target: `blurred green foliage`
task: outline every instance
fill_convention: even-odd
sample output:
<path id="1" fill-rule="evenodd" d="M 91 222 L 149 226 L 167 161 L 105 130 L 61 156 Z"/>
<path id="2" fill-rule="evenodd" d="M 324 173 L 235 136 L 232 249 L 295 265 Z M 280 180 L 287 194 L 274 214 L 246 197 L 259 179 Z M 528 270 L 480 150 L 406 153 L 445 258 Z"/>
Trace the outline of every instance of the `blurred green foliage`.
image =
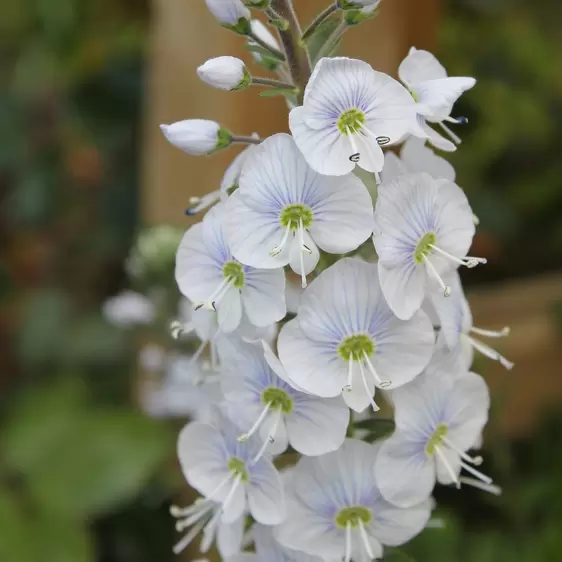
<path id="1" fill-rule="evenodd" d="M 105 322 L 100 313 L 101 302 L 127 285 L 124 264 L 138 226 L 138 169 L 148 10 L 145 0 L 25 0 L 3 2 L 0 24 L 0 250 L 4 258 L 0 261 L 0 384 L 0 560 L 14 562 L 148 562 L 173 560 L 174 527 L 165 507 L 181 483 L 175 464 L 167 471 L 167 462 L 173 455 L 176 429 L 149 419 L 134 409 L 130 374 L 134 369 L 136 342 Z M 557 0 L 450 0 L 445 3 L 439 56 L 452 75 L 474 75 L 479 86 L 463 97 L 455 114 L 469 116 L 470 126 L 459 132 L 465 142 L 451 158 L 481 220 L 474 253 L 490 257 L 488 265 L 470 272 L 468 282 L 486 281 L 560 267 L 562 252 L 562 160 L 559 155 L 562 137 L 561 3 Z M 562 550 L 562 426 L 559 416 L 526 441 L 510 444 L 491 432 L 486 442 L 486 466 L 505 491 L 499 499 L 474 490 L 438 490 L 438 516 L 446 522 L 446 529 L 428 529 L 407 548 L 408 553 L 390 553 L 387 560 L 426 562 L 535 562 L 560 560 Z"/>

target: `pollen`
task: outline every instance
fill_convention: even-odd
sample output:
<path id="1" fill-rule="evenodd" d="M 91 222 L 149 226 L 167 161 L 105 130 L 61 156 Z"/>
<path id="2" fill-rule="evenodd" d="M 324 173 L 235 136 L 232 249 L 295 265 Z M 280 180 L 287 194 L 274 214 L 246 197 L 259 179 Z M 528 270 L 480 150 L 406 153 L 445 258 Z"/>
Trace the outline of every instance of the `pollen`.
<path id="1" fill-rule="evenodd" d="M 311 208 L 303 204 L 292 204 L 285 207 L 282 211 L 279 217 L 279 220 L 283 228 L 289 228 L 292 230 L 297 230 L 302 220 L 303 227 L 306 229 L 310 227 L 313 221 L 313 214 Z"/>
<path id="2" fill-rule="evenodd" d="M 235 476 L 239 476 L 242 482 L 249 482 L 249 474 L 248 470 L 244 461 L 237 457 L 233 456 L 229 458 L 227 466 L 229 471 L 233 473 Z"/>
<path id="3" fill-rule="evenodd" d="M 425 449 L 427 455 L 431 456 L 435 454 L 436 449 L 442 442 L 444 437 L 446 437 L 448 431 L 448 427 L 444 424 L 440 424 L 427 442 Z"/>
<path id="4" fill-rule="evenodd" d="M 365 334 L 357 334 L 345 338 L 338 347 L 338 353 L 344 361 L 363 361 L 365 354 L 370 357 L 375 351 L 375 344 L 372 338 Z"/>
<path id="5" fill-rule="evenodd" d="M 263 391 L 261 396 L 263 404 L 270 404 L 270 408 L 274 410 L 279 408 L 283 414 L 290 414 L 293 409 L 293 401 L 286 391 L 276 387 L 269 387 Z"/>
<path id="6" fill-rule="evenodd" d="M 335 519 L 337 526 L 344 529 L 346 528 L 349 523 L 352 528 L 359 528 L 360 523 L 369 524 L 372 519 L 372 511 L 362 506 L 352 506 L 343 509 L 338 512 Z"/>
<path id="7" fill-rule="evenodd" d="M 414 261 L 418 264 L 422 264 L 426 256 L 428 256 L 432 249 L 432 245 L 435 245 L 436 241 L 436 235 L 432 232 L 428 232 L 421 238 L 416 247 L 413 254 Z"/>
<path id="8" fill-rule="evenodd" d="M 233 286 L 239 289 L 243 288 L 245 284 L 245 275 L 243 267 L 240 263 L 233 261 L 227 261 L 222 268 L 223 272 L 224 278 L 233 281 Z"/>
<path id="9" fill-rule="evenodd" d="M 366 120 L 365 114 L 361 109 L 353 108 L 346 111 L 340 115 L 337 121 L 337 125 L 338 129 L 342 134 L 347 135 L 350 133 L 357 133 L 362 127 Z"/>

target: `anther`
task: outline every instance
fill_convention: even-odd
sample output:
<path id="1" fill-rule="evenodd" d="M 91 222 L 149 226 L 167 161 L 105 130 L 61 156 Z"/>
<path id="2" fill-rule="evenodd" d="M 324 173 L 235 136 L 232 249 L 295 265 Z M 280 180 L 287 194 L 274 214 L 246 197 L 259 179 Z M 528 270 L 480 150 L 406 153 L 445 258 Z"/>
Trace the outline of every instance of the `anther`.
<path id="1" fill-rule="evenodd" d="M 390 143 L 390 138 L 387 136 L 379 136 L 375 138 L 377 139 L 376 140 L 379 145 L 380 146 L 384 146 Z"/>

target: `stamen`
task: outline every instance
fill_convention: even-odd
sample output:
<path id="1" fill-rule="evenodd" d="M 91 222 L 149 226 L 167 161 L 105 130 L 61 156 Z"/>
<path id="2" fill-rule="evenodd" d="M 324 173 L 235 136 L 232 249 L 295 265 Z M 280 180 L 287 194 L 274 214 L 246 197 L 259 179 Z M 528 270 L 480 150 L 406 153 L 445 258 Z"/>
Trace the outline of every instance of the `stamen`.
<path id="1" fill-rule="evenodd" d="M 489 477 L 480 472 L 470 465 L 465 463 L 461 461 L 461 467 L 463 468 L 479 479 L 486 484 L 490 485 L 494 481 Z"/>
<path id="2" fill-rule="evenodd" d="M 197 522 L 212 510 L 214 506 L 213 502 L 209 501 L 204 507 L 197 512 L 176 523 L 176 531 L 181 532 L 190 527 Z"/>
<path id="3" fill-rule="evenodd" d="M 274 437 L 277 432 L 278 427 L 280 422 L 282 418 L 282 410 L 283 409 L 279 408 L 274 422 L 268 433 L 267 437 L 264 442 L 257 454 L 250 463 L 250 465 L 254 465 L 261 459 L 265 452 L 269 444 L 274 443 Z"/>
<path id="4" fill-rule="evenodd" d="M 226 286 L 231 282 L 229 278 L 225 278 L 211 294 L 206 301 L 199 303 L 195 305 L 194 310 L 198 310 L 204 306 L 208 306 L 208 303 L 213 303 L 213 300 L 218 296 L 219 296 Z"/>
<path id="5" fill-rule="evenodd" d="M 190 544 L 202 530 L 206 526 L 206 521 L 203 519 L 188 532 L 173 548 L 173 553 L 177 555 L 187 548 Z"/>
<path id="6" fill-rule="evenodd" d="M 431 248 L 459 265 L 469 267 L 467 268 L 472 268 L 480 264 L 487 264 L 487 259 L 483 258 L 468 256 L 464 259 L 459 258 L 443 250 L 437 246 L 433 244 L 428 244 Z"/>
<path id="7" fill-rule="evenodd" d="M 360 160 L 360 153 L 357 146 L 355 139 L 351 130 L 348 125 L 346 128 L 347 132 L 347 138 L 349 139 L 352 149 L 353 153 L 349 156 L 349 160 L 354 163 L 358 163 Z"/>
<path id="8" fill-rule="evenodd" d="M 477 466 L 483 463 L 483 459 L 481 456 L 473 457 L 470 456 L 463 451 L 444 435 L 441 438 L 442 442 L 446 444 L 449 448 L 456 452 L 462 459 Z"/>
<path id="9" fill-rule="evenodd" d="M 457 488 L 460 489 L 460 483 L 459 478 L 454 471 L 446 457 L 446 456 L 441 450 L 440 446 L 436 444 L 435 451 L 439 458 L 445 467 L 446 470 L 451 478 L 455 483 Z"/>
<path id="10" fill-rule="evenodd" d="M 370 560 L 373 560 L 375 557 L 370 543 L 369 538 L 365 529 L 364 523 L 362 519 L 358 517 L 357 521 L 359 528 L 360 533 L 363 543 L 366 552 Z"/>
<path id="11" fill-rule="evenodd" d="M 454 118 L 450 116 L 443 120 L 451 123 L 460 125 L 464 125 L 468 124 L 468 118 L 464 116 L 461 116 L 457 118 Z"/>
<path id="12" fill-rule="evenodd" d="M 227 279 L 227 284 L 223 288 L 220 294 L 216 296 L 214 300 L 209 299 L 205 305 L 207 308 L 216 312 L 217 308 L 216 308 L 224 297 L 225 297 L 228 292 L 233 286 L 235 282 L 234 278 L 231 277 Z"/>
<path id="13" fill-rule="evenodd" d="M 442 122 L 437 123 L 450 138 L 455 144 L 461 144 L 462 140 L 446 125 Z"/>
<path id="14" fill-rule="evenodd" d="M 348 366 L 347 381 L 343 388 L 342 387 L 342 391 L 346 392 L 350 392 L 352 389 L 353 366 L 353 361 L 351 358 L 348 362 Z"/>
<path id="15" fill-rule="evenodd" d="M 479 480 L 468 477 L 462 476 L 461 475 L 460 480 L 463 484 L 465 484 L 481 490 L 492 494 L 498 496 L 502 495 L 502 490 L 499 486 L 492 484 L 486 484 Z"/>
<path id="16" fill-rule="evenodd" d="M 365 391 L 369 399 L 372 409 L 376 412 L 380 410 L 380 409 L 377 405 L 369 389 L 364 370 L 363 366 L 361 361 L 358 362 L 360 371 L 361 377 Z"/>
<path id="17" fill-rule="evenodd" d="M 207 494 L 206 500 L 214 500 L 217 494 L 231 481 L 234 476 L 235 475 L 231 471 L 208 496 Z"/>
<path id="18" fill-rule="evenodd" d="M 386 145 L 390 143 L 390 138 L 387 136 L 379 136 L 375 138 L 377 142 L 381 147 Z"/>
<path id="19" fill-rule="evenodd" d="M 178 340 L 183 334 L 192 332 L 194 328 L 193 323 L 186 323 L 184 324 L 176 320 L 170 324 L 170 332 L 173 339 Z"/>
<path id="20" fill-rule="evenodd" d="M 299 225 L 300 249 L 299 256 L 300 260 L 301 276 L 301 286 L 304 290 L 307 286 L 307 282 L 304 267 L 304 262 L 303 247 L 305 247 L 304 240 L 304 228 L 303 230 L 302 219 Z"/>
<path id="21" fill-rule="evenodd" d="M 347 521 L 346 525 L 345 546 L 345 551 L 344 562 L 351 562 L 352 545 L 351 522 Z"/>
<path id="22" fill-rule="evenodd" d="M 285 246 L 289 237 L 290 231 L 291 233 L 290 222 L 289 225 L 286 227 L 285 232 L 281 241 L 279 245 L 275 247 L 270 251 L 270 255 L 273 257 L 277 256 L 283 249 Z"/>
<path id="23" fill-rule="evenodd" d="M 312 254 L 312 250 L 307 246 L 305 245 L 304 240 L 304 230 L 303 221 L 301 217 L 299 224 L 300 240 L 301 252 L 306 252 L 304 253 Z"/>
<path id="24" fill-rule="evenodd" d="M 490 359 L 494 360 L 499 361 L 502 366 L 510 371 L 513 367 L 514 363 L 508 360 L 497 351 L 486 344 L 477 339 L 465 334 L 469 341 L 475 349 Z"/>
<path id="25" fill-rule="evenodd" d="M 392 384 L 392 381 L 388 380 L 382 380 L 378 375 L 372 363 L 369 358 L 368 354 L 364 351 L 363 353 L 365 361 L 374 379 L 376 384 L 377 384 L 382 388 L 386 388 Z"/>
<path id="26" fill-rule="evenodd" d="M 427 256 L 423 254 L 423 259 L 429 271 L 433 276 L 443 290 L 445 297 L 449 297 L 452 293 L 452 290 L 450 286 L 446 285 L 441 277 Z"/>
<path id="27" fill-rule="evenodd" d="M 215 539 L 216 531 L 221 516 L 223 512 L 223 508 L 218 508 L 213 515 L 213 516 L 207 523 L 203 530 L 203 537 L 200 546 L 199 551 L 202 553 L 207 553 Z"/>
<path id="28" fill-rule="evenodd" d="M 508 336 L 510 333 L 510 327 L 506 326 L 501 329 L 502 330 L 497 331 L 478 328 L 473 326 L 469 330 L 469 331 L 482 336 L 492 338 L 500 338 Z"/>
<path id="29" fill-rule="evenodd" d="M 184 211 L 187 216 L 192 216 L 206 209 L 218 201 L 220 200 L 221 194 L 220 190 L 216 190 L 207 194 L 202 197 L 190 197 L 189 202 L 191 206 Z"/>
<path id="30" fill-rule="evenodd" d="M 269 410 L 271 406 L 272 402 L 268 402 L 262 411 L 254 424 L 248 432 L 237 437 L 237 441 L 240 442 L 246 441 L 255 433 L 262 423 L 268 414 Z"/>

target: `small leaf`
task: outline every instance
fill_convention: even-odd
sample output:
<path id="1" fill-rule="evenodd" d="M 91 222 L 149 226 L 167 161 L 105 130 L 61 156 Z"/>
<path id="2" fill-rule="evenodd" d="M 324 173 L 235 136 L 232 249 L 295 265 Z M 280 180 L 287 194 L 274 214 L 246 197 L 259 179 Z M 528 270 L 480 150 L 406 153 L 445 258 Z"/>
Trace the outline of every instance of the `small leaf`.
<path id="1" fill-rule="evenodd" d="M 332 18 L 321 24 L 311 37 L 309 39 L 307 43 L 311 59 L 316 60 L 318 54 L 324 45 L 329 39 L 340 23 L 339 18 Z"/>

